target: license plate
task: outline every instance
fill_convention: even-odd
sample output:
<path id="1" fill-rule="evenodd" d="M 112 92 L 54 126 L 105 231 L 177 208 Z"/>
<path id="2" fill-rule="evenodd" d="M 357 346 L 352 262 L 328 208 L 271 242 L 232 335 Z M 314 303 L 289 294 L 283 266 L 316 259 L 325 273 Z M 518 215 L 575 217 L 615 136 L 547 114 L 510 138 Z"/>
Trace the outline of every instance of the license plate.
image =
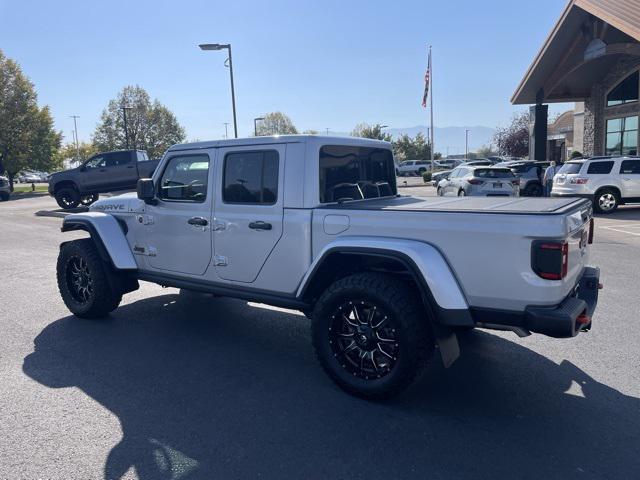
<path id="1" fill-rule="evenodd" d="M 493 188 L 502 188 L 502 183 L 493 183 Z"/>

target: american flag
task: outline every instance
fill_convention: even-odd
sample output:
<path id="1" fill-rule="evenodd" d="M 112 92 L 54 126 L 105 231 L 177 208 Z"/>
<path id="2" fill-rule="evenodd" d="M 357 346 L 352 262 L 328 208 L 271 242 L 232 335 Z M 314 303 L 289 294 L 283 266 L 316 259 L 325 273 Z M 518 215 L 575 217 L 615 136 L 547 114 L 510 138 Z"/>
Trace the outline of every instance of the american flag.
<path id="1" fill-rule="evenodd" d="M 424 78 L 425 85 L 424 88 L 424 92 L 422 102 L 422 107 L 426 109 L 429 90 L 430 85 L 431 69 L 431 51 L 429 51 L 428 62 L 427 70 L 426 70 Z"/>

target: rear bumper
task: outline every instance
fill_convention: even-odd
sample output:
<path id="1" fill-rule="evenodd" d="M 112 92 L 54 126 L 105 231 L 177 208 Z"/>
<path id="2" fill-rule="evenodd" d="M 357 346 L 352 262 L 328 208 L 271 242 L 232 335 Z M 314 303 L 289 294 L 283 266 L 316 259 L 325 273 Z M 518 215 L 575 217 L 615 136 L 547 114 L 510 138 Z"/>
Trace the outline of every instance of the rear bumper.
<path id="1" fill-rule="evenodd" d="M 593 267 L 586 267 L 572 294 L 566 298 L 558 305 L 547 307 L 532 306 L 526 307 L 524 312 L 482 309 L 473 309 L 473 316 L 476 323 L 479 327 L 502 329 L 511 329 L 536 333 L 558 338 L 570 338 L 576 336 L 579 332 L 589 330 L 591 326 L 591 319 L 596 307 L 598 298 L 600 269 Z"/>

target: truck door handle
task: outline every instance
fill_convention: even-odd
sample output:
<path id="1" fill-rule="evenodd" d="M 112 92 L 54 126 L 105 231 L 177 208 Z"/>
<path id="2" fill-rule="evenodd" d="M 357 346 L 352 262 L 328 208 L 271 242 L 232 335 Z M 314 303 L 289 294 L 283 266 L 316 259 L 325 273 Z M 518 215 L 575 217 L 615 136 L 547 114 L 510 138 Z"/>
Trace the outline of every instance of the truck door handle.
<path id="1" fill-rule="evenodd" d="M 208 221 L 205 218 L 201 217 L 193 217 L 188 220 L 188 224 L 196 226 L 200 226 L 203 227 L 208 225 Z"/>
<path id="2" fill-rule="evenodd" d="M 249 223 L 249 229 L 260 230 L 272 230 L 272 225 L 273 224 L 262 221 L 256 221 Z"/>
<path id="3" fill-rule="evenodd" d="M 134 168 L 134 166 L 133 165 L 129 165 L 129 166 L 126 167 L 130 169 Z"/>

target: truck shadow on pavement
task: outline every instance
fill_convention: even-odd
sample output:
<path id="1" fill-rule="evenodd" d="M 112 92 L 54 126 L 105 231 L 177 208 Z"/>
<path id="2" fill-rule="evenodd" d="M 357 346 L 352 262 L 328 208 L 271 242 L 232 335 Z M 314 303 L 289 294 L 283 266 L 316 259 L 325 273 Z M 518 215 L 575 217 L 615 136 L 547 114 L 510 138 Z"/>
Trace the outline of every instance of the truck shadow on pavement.
<path id="1" fill-rule="evenodd" d="M 48 388 L 77 387 L 119 417 L 124 435 L 105 460 L 105 479 L 120 478 L 133 467 L 141 479 L 282 478 L 573 478 L 636 477 L 640 468 L 640 401 L 598 382 L 568 361 L 557 364 L 519 344 L 488 333 L 472 332 L 461 338 L 463 356 L 446 372 L 436 361 L 421 380 L 400 398 L 384 403 L 367 402 L 344 394 L 324 375 L 314 359 L 305 317 L 263 308 L 231 299 L 199 297 L 188 302 L 183 296 L 170 294 L 125 304 L 104 321 L 88 321 L 69 316 L 51 323 L 35 339 L 34 351 L 24 359 L 23 372 Z"/>

